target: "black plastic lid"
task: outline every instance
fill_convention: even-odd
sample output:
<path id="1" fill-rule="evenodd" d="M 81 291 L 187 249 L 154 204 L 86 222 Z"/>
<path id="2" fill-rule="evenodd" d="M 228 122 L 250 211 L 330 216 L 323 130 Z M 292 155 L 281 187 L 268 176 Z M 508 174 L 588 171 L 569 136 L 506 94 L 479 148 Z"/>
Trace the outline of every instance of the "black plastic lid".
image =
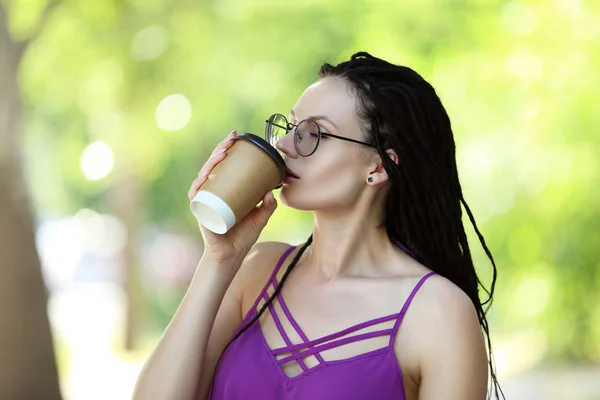
<path id="1" fill-rule="evenodd" d="M 265 152 L 276 164 L 280 172 L 281 182 L 278 186 L 279 188 L 284 180 L 287 173 L 287 167 L 284 160 L 278 151 L 269 143 L 264 139 L 258 136 L 251 133 L 245 133 L 234 137 L 234 139 L 240 139 L 245 140 L 255 145 Z"/>

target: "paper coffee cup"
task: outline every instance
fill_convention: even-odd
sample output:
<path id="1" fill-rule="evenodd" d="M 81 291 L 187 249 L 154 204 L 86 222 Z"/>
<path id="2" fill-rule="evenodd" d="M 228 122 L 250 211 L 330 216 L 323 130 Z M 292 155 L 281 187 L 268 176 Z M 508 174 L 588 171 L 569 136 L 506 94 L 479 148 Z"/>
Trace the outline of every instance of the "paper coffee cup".
<path id="1" fill-rule="evenodd" d="M 265 140 L 251 133 L 244 134 L 234 137 L 234 144 L 227 152 L 227 157 L 215 167 L 192 201 L 190 207 L 192 212 L 200 224 L 211 231 L 220 234 L 224 234 L 256 207 L 266 193 L 282 185 L 287 169 L 284 161 L 278 151 Z"/>

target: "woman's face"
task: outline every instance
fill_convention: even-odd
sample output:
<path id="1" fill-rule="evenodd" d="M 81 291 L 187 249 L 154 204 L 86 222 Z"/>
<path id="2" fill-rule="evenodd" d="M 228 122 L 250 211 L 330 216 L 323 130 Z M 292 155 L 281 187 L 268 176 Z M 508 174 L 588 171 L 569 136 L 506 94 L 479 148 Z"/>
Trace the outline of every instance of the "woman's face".
<path id="1" fill-rule="evenodd" d="M 283 153 L 288 167 L 298 178 L 288 177 L 281 190 L 280 199 L 286 205 L 296 209 L 316 211 L 330 209 L 345 209 L 353 207 L 365 186 L 368 176 L 376 162 L 377 151 L 368 147 L 339 139 L 322 136 L 315 153 L 308 157 L 303 157 L 298 154 L 294 145 L 293 130 L 277 142 L 276 147 Z M 306 89 L 290 113 L 289 121 L 296 124 L 305 119 L 314 119 L 324 132 L 361 141 L 365 140 L 357 113 L 356 100 L 343 80 L 335 77 L 328 77 L 318 81 Z"/>

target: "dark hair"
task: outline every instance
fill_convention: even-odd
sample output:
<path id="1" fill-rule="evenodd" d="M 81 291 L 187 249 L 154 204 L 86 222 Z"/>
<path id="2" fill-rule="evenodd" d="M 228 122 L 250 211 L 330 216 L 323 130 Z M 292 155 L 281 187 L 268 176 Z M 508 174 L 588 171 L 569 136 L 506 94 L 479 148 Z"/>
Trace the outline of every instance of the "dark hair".
<path id="1" fill-rule="evenodd" d="M 360 51 L 346 61 L 334 66 L 328 63 L 321 65 L 319 78 L 337 77 L 346 81 L 358 100 L 358 115 L 364 124 L 363 130 L 368 142 L 376 147 L 391 182 L 385 205 L 386 212 L 381 227 L 386 229 L 389 239 L 425 266 L 451 281 L 464 291 L 471 300 L 477 312 L 479 323 L 485 335 L 489 356 L 488 360 L 493 389 L 497 399 L 502 392 L 496 378 L 486 313 L 492 301 L 497 274 L 495 262 L 463 196 L 456 166 L 455 145 L 449 117 L 433 87 L 412 69 L 392 64 Z M 480 281 L 475 270 L 462 220 L 462 204 L 493 267 L 493 276 L 489 291 Z M 252 319 L 234 336 L 225 349 L 262 315 L 280 291 L 304 251 L 312 243 L 312 235 L 292 260 L 275 291 Z M 398 165 L 389 158 L 385 149 L 394 149 L 399 159 Z M 485 291 L 487 298 L 483 303 L 479 297 L 479 286 Z"/>

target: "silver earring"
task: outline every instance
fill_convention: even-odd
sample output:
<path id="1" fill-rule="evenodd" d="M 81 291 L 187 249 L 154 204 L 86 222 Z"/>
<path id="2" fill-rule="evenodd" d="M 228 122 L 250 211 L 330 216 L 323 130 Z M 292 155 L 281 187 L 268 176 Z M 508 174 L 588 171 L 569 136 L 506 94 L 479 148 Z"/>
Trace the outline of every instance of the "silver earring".
<path id="1" fill-rule="evenodd" d="M 373 183 L 373 177 L 368 177 L 367 181 L 369 182 L 367 183 Z"/>

